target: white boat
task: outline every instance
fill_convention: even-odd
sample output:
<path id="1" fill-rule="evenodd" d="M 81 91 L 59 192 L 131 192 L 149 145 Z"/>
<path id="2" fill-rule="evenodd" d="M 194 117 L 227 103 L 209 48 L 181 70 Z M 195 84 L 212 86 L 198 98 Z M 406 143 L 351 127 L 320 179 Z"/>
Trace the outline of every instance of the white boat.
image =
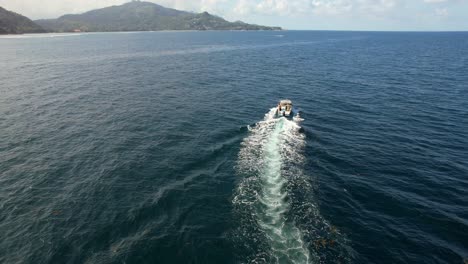
<path id="1" fill-rule="evenodd" d="M 283 100 L 281 100 L 278 105 L 277 112 L 277 116 L 279 117 L 283 116 L 284 117 L 291 117 L 293 113 L 293 108 L 292 101 L 287 99 Z"/>

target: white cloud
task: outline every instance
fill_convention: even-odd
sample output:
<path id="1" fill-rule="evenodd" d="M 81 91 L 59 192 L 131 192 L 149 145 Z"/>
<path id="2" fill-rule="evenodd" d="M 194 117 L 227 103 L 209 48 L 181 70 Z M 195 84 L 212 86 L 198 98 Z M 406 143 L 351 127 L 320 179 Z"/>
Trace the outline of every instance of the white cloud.
<path id="1" fill-rule="evenodd" d="M 436 16 L 441 17 L 447 17 L 449 14 L 449 12 L 447 8 L 436 8 L 435 11 Z"/>
<path id="2" fill-rule="evenodd" d="M 253 8 L 252 4 L 251 6 L 251 1 L 247 0 L 238 0 L 236 4 L 233 9 L 234 13 L 241 15 L 246 15 L 252 12 Z"/>
<path id="3" fill-rule="evenodd" d="M 224 9 L 223 7 L 227 0 L 201 0 L 199 11 L 205 11 L 218 13 L 223 12 L 224 14 Z"/>
<path id="4" fill-rule="evenodd" d="M 448 1 L 446 0 L 424 0 L 424 2 L 429 3 L 443 3 Z"/>
<path id="5" fill-rule="evenodd" d="M 160 4 L 169 7 L 195 12 L 206 11 L 217 14 L 232 17 L 254 14 L 267 15 L 293 16 L 298 15 L 334 15 L 347 14 L 362 15 L 380 13 L 384 13 L 396 8 L 398 4 L 404 2 L 404 0 L 200 0 L 196 1 L 178 0 L 145 0 Z M 56 17 L 68 13 L 81 13 L 93 9 L 122 4 L 131 0 L 44 0 L 40 1 L 36 0 L 0 0 L 0 5 L 34 18 L 48 17 Z M 418 0 L 427 3 L 440 3 L 452 1 L 462 1 L 460 0 Z"/>
<path id="6" fill-rule="evenodd" d="M 79 13 L 87 11 L 91 9 L 107 7 L 107 6 L 123 4 L 127 0 L 101 0 L 97 1 L 93 0 L 82 0 L 78 1 L 74 0 L 45 0 L 41 1 L 33 0 L 0 0 L 0 5 L 7 9 L 23 14 L 32 18 L 41 18 L 45 17 L 49 18 L 69 13 Z"/>
<path id="7" fill-rule="evenodd" d="M 288 16 L 309 14 L 324 15 L 335 15 L 356 12 L 362 13 L 371 12 L 385 12 L 396 7 L 399 0 L 258 0 L 256 1 L 238 0 L 234 10 L 235 13 L 242 14 L 256 13 L 258 14 L 273 15 Z"/>
<path id="8" fill-rule="evenodd" d="M 302 13 L 310 11 L 313 5 L 313 1 L 307 0 L 263 0 L 256 4 L 255 9 L 256 12 L 267 14 L 292 15 Z"/>
<path id="9" fill-rule="evenodd" d="M 348 13 L 352 10 L 354 6 L 353 1 L 345 0 L 315 0 L 312 5 L 313 7 L 312 12 L 317 15 L 338 15 Z"/>

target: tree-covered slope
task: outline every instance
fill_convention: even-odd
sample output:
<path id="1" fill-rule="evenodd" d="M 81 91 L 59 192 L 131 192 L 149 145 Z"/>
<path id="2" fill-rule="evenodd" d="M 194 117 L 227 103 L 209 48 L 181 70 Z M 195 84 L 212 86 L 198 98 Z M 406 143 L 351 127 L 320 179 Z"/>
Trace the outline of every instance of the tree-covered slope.
<path id="1" fill-rule="evenodd" d="M 11 34 L 34 33 L 41 33 L 46 31 L 35 23 L 26 17 L 16 13 L 12 12 L 0 7 L 0 34 Z"/>

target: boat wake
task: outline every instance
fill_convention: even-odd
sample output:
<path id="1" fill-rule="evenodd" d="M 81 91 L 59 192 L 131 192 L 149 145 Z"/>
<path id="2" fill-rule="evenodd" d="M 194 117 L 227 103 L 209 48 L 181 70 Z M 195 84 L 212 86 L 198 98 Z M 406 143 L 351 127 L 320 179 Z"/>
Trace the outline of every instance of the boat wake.
<path id="1" fill-rule="evenodd" d="M 302 169 L 305 159 L 303 152 L 305 145 L 305 136 L 301 131 L 299 124 L 303 119 L 297 116 L 291 120 L 284 118 L 275 118 L 276 108 L 272 108 L 266 115 L 264 120 L 249 128 L 249 136 L 243 140 L 237 163 L 237 171 L 243 177 L 238 186 L 233 199 L 233 204 L 239 227 L 234 231 L 234 238 L 239 252 L 243 256 L 241 262 L 254 263 L 317 263 L 320 259 L 317 249 L 316 241 L 323 238 L 322 231 L 328 232 L 330 225 L 320 217 L 315 202 L 309 198 L 313 196 L 312 182 L 305 176 Z"/>

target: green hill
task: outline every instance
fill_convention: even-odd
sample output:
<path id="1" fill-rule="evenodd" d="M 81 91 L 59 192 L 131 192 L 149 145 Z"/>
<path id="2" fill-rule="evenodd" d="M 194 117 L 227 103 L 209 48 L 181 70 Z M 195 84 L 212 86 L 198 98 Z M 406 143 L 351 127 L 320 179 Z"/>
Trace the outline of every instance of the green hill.
<path id="1" fill-rule="evenodd" d="M 212 15 L 206 12 L 198 14 L 167 8 L 153 3 L 147 2 L 133 1 L 122 5 L 93 10 L 82 14 L 70 15 L 65 15 L 56 19 L 48 19 L 34 21 L 39 25 L 48 30 L 56 32 L 70 32 L 74 31 L 93 32 L 122 31 L 148 31 L 171 30 L 279 30 L 282 28 L 274 27 L 270 27 L 248 24 L 241 22 L 229 22 L 220 17 Z"/>
<path id="2" fill-rule="evenodd" d="M 0 34 L 11 34 L 34 33 L 42 33 L 46 31 L 35 23 L 26 17 L 16 13 L 12 12 L 0 7 Z"/>

